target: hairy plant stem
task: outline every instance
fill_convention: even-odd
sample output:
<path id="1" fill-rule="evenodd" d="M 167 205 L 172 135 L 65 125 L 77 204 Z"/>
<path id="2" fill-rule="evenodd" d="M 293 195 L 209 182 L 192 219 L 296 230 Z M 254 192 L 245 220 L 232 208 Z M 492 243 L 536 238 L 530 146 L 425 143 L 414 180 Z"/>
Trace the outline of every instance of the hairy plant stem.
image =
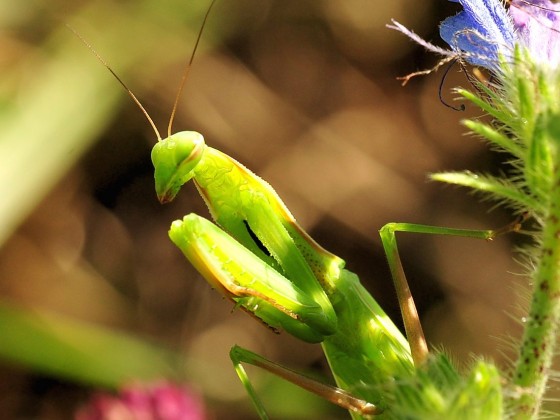
<path id="1" fill-rule="evenodd" d="M 548 214 L 544 221 L 539 263 L 533 277 L 533 292 L 530 310 L 526 321 L 522 343 L 512 379 L 513 391 L 508 402 L 510 411 L 516 419 L 530 419 L 538 417 L 550 372 L 550 368 L 555 352 L 560 311 L 560 165 L 556 162 L 553 171 L 555 181 L 551 187 Z"/>

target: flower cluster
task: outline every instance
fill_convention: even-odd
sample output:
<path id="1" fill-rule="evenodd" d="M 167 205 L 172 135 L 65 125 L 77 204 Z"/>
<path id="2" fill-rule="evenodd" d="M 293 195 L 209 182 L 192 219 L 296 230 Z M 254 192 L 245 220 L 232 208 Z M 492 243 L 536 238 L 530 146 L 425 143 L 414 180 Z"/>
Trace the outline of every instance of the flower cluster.
<path id="1" fill-rule="evenodd" d="M 485 67 L 499 73 L 499 59 L 511 60 L 516 45 L 526 48 L 536 64 L 545 65 L 552 69 L 556 69 L 560 63 L 560 7 L 549 0 L 511 0 L 507 9 L 500 0 L 449 0 L 463 5 L 463 11 L 444 20 L 440 26 L 440 35 L 450 46 L 452 50 L 445 50 L 423 40 L 404 26 L 394 21 L 390 28 L 398 30 L 430 50 L 444 56 L 460 58 L 472 64 Z"/>

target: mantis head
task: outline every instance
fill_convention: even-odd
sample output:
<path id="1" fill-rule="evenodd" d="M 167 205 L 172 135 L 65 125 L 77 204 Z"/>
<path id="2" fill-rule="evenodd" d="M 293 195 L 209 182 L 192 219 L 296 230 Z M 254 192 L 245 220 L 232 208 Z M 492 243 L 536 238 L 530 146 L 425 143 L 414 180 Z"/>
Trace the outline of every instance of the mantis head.
<path id="1" fill-rule="evenodd" d="M 170 202 L 174 199 L 182 185 L 189 181 L 194 175 L 194 169 L 199 162 L 206 147 L 203 136 L 200 133 L 192 131 L 183 131 L 172 135 L 158 142 L 152 150 L 151 157 L 155 170 L 155 179 L 156 193 L 159 200 L 162 204 Z"/>

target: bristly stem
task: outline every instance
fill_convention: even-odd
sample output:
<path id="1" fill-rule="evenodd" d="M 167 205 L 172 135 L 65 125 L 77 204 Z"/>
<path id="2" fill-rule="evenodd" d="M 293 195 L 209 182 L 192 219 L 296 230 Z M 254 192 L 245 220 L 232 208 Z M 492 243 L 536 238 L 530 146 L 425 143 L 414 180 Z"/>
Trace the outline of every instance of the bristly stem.
<path id="1" fill-rule="evenodd" d="M 517 419 L 533 418 L 538 414 L 550 373 L 550 369 L 555 352 L 560 311 L 560 175 L 560 165 L 557 163 L 554 169 L 556 181 L 551 190 L 549 215 L 544 222 L 539 264 L 534 274 L 534 280 L 531 306 L 526 322 L 522 343 L 512 379 L 514 387 L 509 407 Z"/>

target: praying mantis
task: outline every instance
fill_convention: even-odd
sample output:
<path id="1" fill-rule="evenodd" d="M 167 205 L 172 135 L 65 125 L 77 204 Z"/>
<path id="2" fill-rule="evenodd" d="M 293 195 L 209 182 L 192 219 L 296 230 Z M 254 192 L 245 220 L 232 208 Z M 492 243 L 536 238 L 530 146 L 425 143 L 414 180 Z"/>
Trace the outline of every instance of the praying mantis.
<path id="1" fill-rule="evenodd" d="M 392 418 L 425 418 L 436 415 L 461 418 L 466 410 L 471 418 L 498 418 L 501 414 L 501 393 L 498 372 L 492 365 L 479 361 L 467 378 L 462 378 L 444 354 L 429 355 L 396 248 L 395 232 L 401 231 L 463 236 L 491 240 L 499 231 L 463 230 L 411 224 L 387 224 L 380 231 L 401 305 L 408 342 L 372 297 L 361 285 L 356 275 L 344 268 L 344 261 L 321 247 L 301 229 L 270 185 L 229 156 L 205 145 L 202 136 L 195 132 L 179 132 L 158 142 L 152 152 L 157 196 L 161 202 L 169 202 L 175 197 L 182 185 L 192 179 L 209 208 L 217 225 L 193 213 L 172 224 L 169 234 L 171 239 L 211 285 L 240 307 L 276 330 L 282 329 L 306 342 L 320 342 L 338 385 L 338 389 L 313 382 L 240 347 L 233 347 L 231 354 L 236 370 L 253 401 L 261 418 L 268 418 L 240 363 L 255 364 L 273 372 L 348 409 L 355 419 L 380 414 Z"/>
<path id="2" fill-rule="evenodd" d="M 321 344 L 338 387 L 319 383 L 235 345 L 230 353 L 235 369 L 262 419 L 268 418 L 265 408 L 253 388 L 243 367 L 243 363 L 256 365 L 348 409 L 352 418 L 500 418 L 503 414 L 501 380 L 497 367 L 485 361 L 476 361 L 466 375 L 459 371 L 442 352 L 429 352 L 398 253 L 395 232 L 410 232 L 460 236 L 488 240 L 503 232 L 517 229 L 519 221 L 502 230 L 467 230 L 403 223 L 388 223 L 380 231 L 404 321 L 406 338 L 361 283 L 355 274 L 345 268 L 344 260 L 321 247 L 299 225 L 279 196 L 269 184 L 231 157 L 206 145 L 201 134 L 189 130 L 171 134 L 173 118 L 194 54 L 195 47 L 176 98 L 166 138 L 162 138 L 143 106 L 96 52 L 98 58 L 125 88 L 147 117 L 159 139 L 151 153 L 157 197 L 161 203 L 172 202 L 184 184 L 192 180 L 209 209 L 214 223 L 194 213 L 172 223 L 169 233 L 171 240 L 210 284 L 238 307 L 245 311 L 276 332 L 284 331 L 306 342 Z M 214 3 L 212 2 L 204 19 L 203 26 Z"/>

